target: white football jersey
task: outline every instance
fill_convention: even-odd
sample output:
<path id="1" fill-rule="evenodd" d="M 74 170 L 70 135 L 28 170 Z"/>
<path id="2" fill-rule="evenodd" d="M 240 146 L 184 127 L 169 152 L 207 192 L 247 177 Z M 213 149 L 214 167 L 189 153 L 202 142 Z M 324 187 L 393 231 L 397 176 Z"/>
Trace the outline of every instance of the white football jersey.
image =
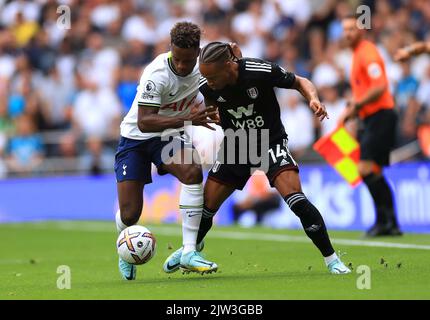
<path id="1" fill-rule="evenodd" d="M 138 127 L 137 123 L 138 115 L 138 108 L 157 107 L 159 115 L 174 117 L 188 115 L 196 99 L 199 92 L 198 87 L 200 76 L 199 68 L 197 63 L 192 72 L 188 75 L 184 77 L 177 75 L 174 70 L 171 60 L 171 52 L 159 55 L 144 70 L 138 86 L 136 95 L 131 108 L 121 123 L 121 136 L 132 139 L 139 140 L 145 140 L 150 138 L 168 134 L 178 130 L 183 130 L 183 128 L 175 129 L 169 129 L 162 132 L 141 132 Z"/>

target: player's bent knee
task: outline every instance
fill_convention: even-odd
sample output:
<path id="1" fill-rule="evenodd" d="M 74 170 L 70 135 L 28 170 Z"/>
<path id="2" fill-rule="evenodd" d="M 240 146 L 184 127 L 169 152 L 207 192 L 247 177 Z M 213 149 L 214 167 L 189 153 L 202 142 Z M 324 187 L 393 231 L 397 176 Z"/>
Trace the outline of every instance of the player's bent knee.
<path id="1" fill-rule="evenodd" d="M 290 195 L 295 193 L 302 192 L 300 180 L 300 178 L 297 171 L 293 170 L 286 170 L 277 175 L 273 182 L 273 184 L 280 194 L 284 197 L 286 197 Z"/>
<path id="2" fill-rule="evenodd" d="M 181 183 L 188 185 L 193 184 L 197 184 L 202 183 L 203 179 L 203 177 L 201 169 L 197 167 L 193 166 L 194 167 L 187 168 L 180 178 Z"/>
<path id="3" fill-rule="evenodd" d="M 208 211 L 213 212 L 217 212 L 224 201 L 223 197 L 215 197 L 213 192 L 207 192 L 209 191 L 205 189 L 204 192 L 204 206 Z"/>
<path id="4" fill-rule="evenodd" d="M 127 226 L 135 225 L 138 221 L 140 217 L 142 208 L 137 207 L 139 206 L 125 205 L 121 205 L 120 208 L 121 219 L 123 223 Z"/>
<path id="5" fill-rule="evenodd" d="M 217 209 L 215 210 L 214 208 L 218 208 L 217 205 L 216 201 L 207 190 L 206 185 L 205 187 L 203 196 L 204 200 L 204 208 L 206 208 L 211 211 L 217 211 Z M 207 181 L 206 184 L 208 183 Z"/>

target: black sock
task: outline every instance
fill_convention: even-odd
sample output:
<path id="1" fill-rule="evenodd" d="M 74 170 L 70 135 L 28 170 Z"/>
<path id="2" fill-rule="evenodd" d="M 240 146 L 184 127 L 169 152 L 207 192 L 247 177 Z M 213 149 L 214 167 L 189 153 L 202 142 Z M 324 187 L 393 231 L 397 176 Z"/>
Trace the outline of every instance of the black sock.
<path id="1" fill-rule="evenodd" d="M 197 244 L 200 244 L 202 240 L 203 240 L 207 233 L 211 228 L 213 224 L 213 218 L 216 212 L 214 212 L 210 210 L 204 206 L 202 214 L 202 216 L 199 228 L 197 239 Z"/>
<path id="2" fill-rule="evenodd" d="M 366 184 L 371 195 L 374 201 L 376 209 L 376 224 L 387 224 L 391 223 L 393 226 L 397 226 L 397 222 L 396 217 L 394 211 L 393 198 L 393 194 L 390 187 L 389 187 L 388 183 L 383 175 L 377 175 L 373 173 L 363 178 L 364 183 Z"/>
<path id="3" fill-rule="evenodd" d="M 284 199 L 292 211 L 299 217 L 306 234 L 313 242 L 325 258 L 331 255 L 335 252 L 330 241 L 324 221 L 317 208 L 310 202 L 308 200 L 303 193 L 299 192 L 288 195 Z"/>

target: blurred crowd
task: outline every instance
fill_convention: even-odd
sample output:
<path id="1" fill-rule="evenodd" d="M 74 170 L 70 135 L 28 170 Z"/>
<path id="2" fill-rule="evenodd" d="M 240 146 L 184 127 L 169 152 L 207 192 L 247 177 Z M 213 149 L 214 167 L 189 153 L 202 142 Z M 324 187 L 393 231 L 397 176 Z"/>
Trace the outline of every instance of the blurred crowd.
<path id="1" fill-rule="evenodd" d="M 313 159 L 311 148 L 314 141 L 334 128 L 350 94 L 348 82 L 351 63 L 351 52 L 345 48 L 342 38 L 341 18 L 363 4 L 370 7 L 372 28 L 367 31 L 367 37 L 377 43 L 385 62 L 391 88 L 400 116 L 398 145 L 402 146 L 416 140 L 418 125 L 430 122 L 430 56 L 422 55 L 404 63 L 394 62 L 393 57 L 397 49 L 418 40 L 430 40 L 430 1 L 420 0 L 337 1 L 333 0 L 107 0 L 12 0 L 0 0 L 0 177 L 35 174 L 84 171 L 94 174 L 112 170 L 120 122 L 131 106 L 142 70 L 155 56 L 169 50 L 169 31 L 176 22 L 186 20 L 198 23 L 204 31 L 202 45 L 211 41 L 234 41 L 238 43 L 244 56 L 257 57 L 276 62 L 297 74 L 311 79 L 317 87 L 330 115 L 330 120 L 319 123 L 312 115 L 304 101 L 292 90 L 279 91 L 283 120 L 290 139 L 290 148 L 298 159 Z"/>

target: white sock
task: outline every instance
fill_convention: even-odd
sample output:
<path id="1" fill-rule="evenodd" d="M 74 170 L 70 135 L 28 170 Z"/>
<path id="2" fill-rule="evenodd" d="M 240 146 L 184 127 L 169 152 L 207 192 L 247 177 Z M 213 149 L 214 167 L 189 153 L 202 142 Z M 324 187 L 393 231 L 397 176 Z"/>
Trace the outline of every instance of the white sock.
<path id="1" fill-rule="evenodd" d="M 183 246 L 183 254 L 196 250 L 196 242 L 203 209 L 203 186 L 201 182 L 200 184 L 186 185 L 182 184 L 180 195 L 180 201 L 179 201 L 182 218 Z"/>
<path id="2" fill-rule="evenodd" d="M 127 226 L 122 222 L 120 214 L 120 210 L 118 208 L 118 210 L 115 217 L 116 225 L 116 227 L 119 234 L 122 230 L 123 230 L 127 228 Z"/>
<path id="3" fill-rule="evenodd" d="M 338 257 L 336 253 L 333 253 L 333 254 L 327 257 L 324 257 L 324 259 L 327 267 L 331 262 L 332 262 L 337 259 L 338 259 Z"/>

